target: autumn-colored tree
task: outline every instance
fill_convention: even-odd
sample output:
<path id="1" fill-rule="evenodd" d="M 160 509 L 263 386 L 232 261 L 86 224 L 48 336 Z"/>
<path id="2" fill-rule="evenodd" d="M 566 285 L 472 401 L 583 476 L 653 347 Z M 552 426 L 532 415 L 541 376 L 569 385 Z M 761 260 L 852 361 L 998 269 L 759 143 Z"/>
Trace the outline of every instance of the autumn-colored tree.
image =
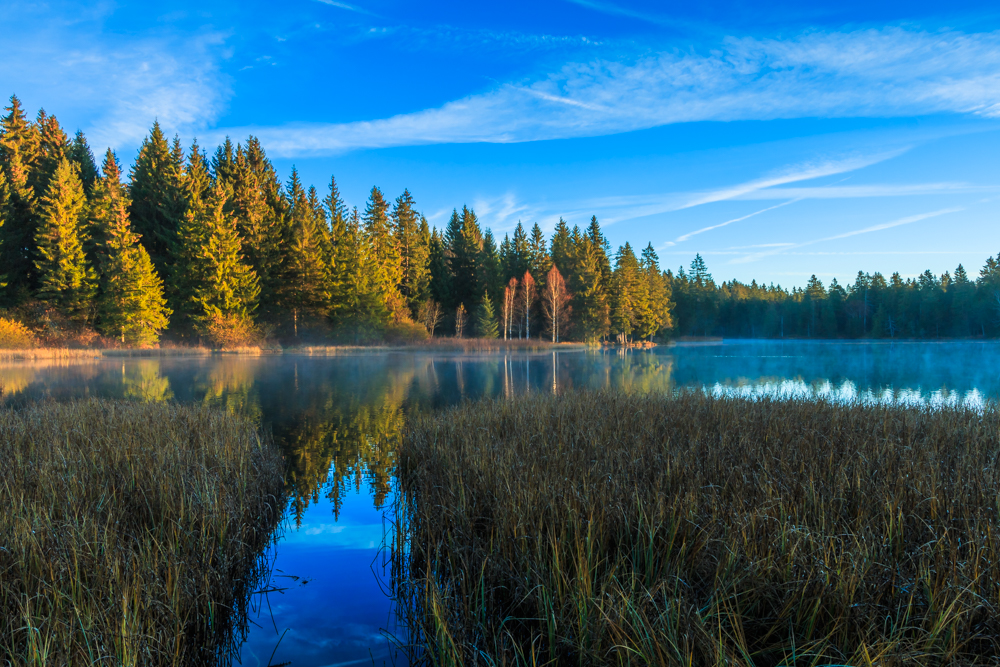
<path id="1" fill-rule="evenodd" d="M 552 343 L 559 342 L 567 327 L 571 310 L 570 302 L 571 296 L 567 290 L 564 279 L 554 263 L 546 276 L 545 284 L 542 291 L 542 305 L 547 325 L 547 329 L 550 334 Z"/>

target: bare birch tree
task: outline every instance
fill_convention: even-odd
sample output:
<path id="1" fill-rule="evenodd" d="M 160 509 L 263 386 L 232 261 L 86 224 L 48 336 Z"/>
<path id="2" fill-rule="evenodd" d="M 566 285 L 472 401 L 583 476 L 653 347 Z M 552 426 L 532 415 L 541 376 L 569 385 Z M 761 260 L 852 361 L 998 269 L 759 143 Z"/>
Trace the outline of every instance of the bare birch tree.
<path id="1" fill-rule="evenodd" d="M 462 338 L 465 325 L 467 312 L 464 306 L 464 304 L 460 303 L 456 311 L 456 338 Z"/>
<path id="2" fill-rule="evenodd" d="M 525 327 L 525 338 L 530 340 L 530 321 L 531 307 L 536 297 L 536 282 L 527 270 L 521 280 L 520 292 L 518 300 L 519 306 L 522 310 L 523 320 Z"/>
<path id="3" fill-rule="evenodd" d="M 507 340 L 512 329 L 515 306 L 517 288 L 518 284 L 517 279 L 512 277 L 504 289 L 504 294 L 502 308 L 502 317 L 504 329 L 504 339 Z"/>
<path id="4" fill-rule="evenodd" d="M 565 282 L 557 268 L 554 264 L 547 274 L 542 295 L 542 306 L 553 344 L 559 342 L 560 333 L 565 329 L 571 309 L 569 303 L 571 296 L 566 289 Z"/>

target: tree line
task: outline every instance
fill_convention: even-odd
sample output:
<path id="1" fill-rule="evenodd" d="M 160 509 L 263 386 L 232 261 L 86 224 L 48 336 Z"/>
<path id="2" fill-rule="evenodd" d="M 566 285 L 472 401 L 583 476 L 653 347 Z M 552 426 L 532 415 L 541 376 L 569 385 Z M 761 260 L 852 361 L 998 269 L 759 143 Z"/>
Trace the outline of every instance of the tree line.
<path id="1" fill-rule="evenodd" d="M 323 194 L 303 184 L 295 168 L 283 184 L 256 137 L 234 145 L 229 138 L 210 155 L 195 142 L 186 148 L 154 123 L 126 174 L 114 151 L 106 150 L 99 167 L 82 131 L 70 138 L 55 117 L 41 110 L 32 121 L 14 95 L 0 123 L 0 309 L 38 329 L 94 331 L 127 345 L 154 345 L 165 331 L 175 340 L 205 339 L 220 347 L 254 344 L 271 335 L 285 341 L 408 339 L 439 335 L 624 342 L 672 335 L 762 337 L 927 337 L 996 335 L 1000 326 L 1000 269 L 992 258 L 974 282 L 962 267 L 938 277 L 928 272 L 914 280 L 860 273 L 852 286 L 824 285 L 814 276 L 805 289 L 714 281 L 699 255 L 688 270 L 662 270 L 652 244 L 637 252 L 628 242 L 613 251 L 594 216 L 584 229 L 559 220 L 548 239 L 537 224 L 517 227 L 499 241 L 467 205 L 453 211 L 444 229 L 429 226 L 409 190 L 392 199 L 373 186 L 363 210 L 346 205 L 332 176 Z"/>
<path id="2" fill-rule="evenodd" d="M 734 338 L 918 338 L 922 339 L 988 337 L 1000 336 L 1000 257 L 988 258 L 978 275 L 973 279 L 960 263 L 953 271 L 936 275 L 928 269 L 915 278 L 904 278 L 897 272 L 886 278 L 883 274 L 858 272 L 853 284 L 841 285 L 834 277 L 827 286 L 813 274 L 804 288 L 783 289 L 779 286 L 731 281 L 716 284 L 699 254 L 686 272 L 682 266 L 676 273 L 667 272 L 674 300 L 674 334 L 682 336 L 718 336 Z"/>
<path id="3" fill-rule="evenodd" d="M 32 122 L 14 95 L 0 124 L 0 308 L 37 324 L 93 329 L 124 344 L 153 345 L 165 330 L 175 339 L 206 337 L 218 345 L 239 345 L 271 334 L 283 339 L 369 339 L 390 335 L 405 337 L 440 335 L 594 340 L 610 335 L 647 337 L 670 329 L 670 289 L 651 244 L 637 256 L 628 243 L 613 256 L 595 217 L 585 231 L 561 221 L 549 240 L 536 223 L 529 232 L 521 224 L 499 243 L 468 206 L 454 210 L 444 229 L 431 228 L 407 190 L 392 201 L 374 186 L 363 211 L 346 206 L 332 177 L 324 195 L 303 184 L 295 168 L 283 184 L 259 141 L 252 136 L 236 146 L 228 139 L 209 156 L 195 141 L 186 150 L 177 136 L 170 141 L 155 122 L 126 175 L 114 151 L 107 150 L 99 167 L 82 131 L 70 138 L 55 117 L 41 110 Z"/>

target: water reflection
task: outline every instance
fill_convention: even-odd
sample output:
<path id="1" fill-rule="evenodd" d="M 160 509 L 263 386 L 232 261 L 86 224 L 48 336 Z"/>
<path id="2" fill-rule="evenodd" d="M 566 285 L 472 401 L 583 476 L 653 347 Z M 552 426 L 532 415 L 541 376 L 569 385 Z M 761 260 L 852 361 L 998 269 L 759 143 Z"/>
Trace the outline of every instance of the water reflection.
<path id="1" fill-rule="evenodd" d="M 105 396 L 146 401 L 174 400 L 204 403 L 257 418 L 287 456 L 288 519 L 270 556 L 275 560 L 271 587 L 284 590 L 259 597 L 240 659 L 245 666 L 289 662 L 298 667 L 359 662 L 381 664 L 393 661 L 392 645 L 384 635 L 396 633 L 383 582 L 389 579 L 382 509 L 393 500 L 396 444 L 407 416 L 484 396 L 611 387 L 640 392 L 662 392 L 689 386 L 724 395 L 895 401 L 933 405 L 979 405 L 1000 395 L 1000 344 L 878 344 L 738 341 L 715 345 L 681 346 L 644 351 L 566 351 L 531 354 L 470 355 L 427 353 L 362 354 L 327 358 L 289 356 L 54 360 L 0 364 L 0 393 L 9 401 Z"/>

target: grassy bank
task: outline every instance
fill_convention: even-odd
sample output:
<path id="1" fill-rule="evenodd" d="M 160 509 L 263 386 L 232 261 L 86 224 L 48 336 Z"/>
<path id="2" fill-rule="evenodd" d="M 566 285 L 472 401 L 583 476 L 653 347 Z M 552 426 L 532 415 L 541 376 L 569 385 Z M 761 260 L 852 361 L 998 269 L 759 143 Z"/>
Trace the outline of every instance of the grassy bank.
<path id="1" fill-rule="evenodd" d="M 995 664 L 1000 653 L 1000 519 L 997 514 L 1000 477 L 1000 415 L 991 407 L 984 415 L 958 409 L 930 410 L 883 406 L 837 406 L 818 402 L 718 399 L 688 393 L 677 397 L 584 393 L 558 397 L 537 395 L 471 404 L 413 423 L 401 448 L 400 536 L 411 539 L 410 550 L 397 554 L 402 611 L 429 646 L 425 659 L 434 664 L 878 665 Z"/>
<path id="2" fill-rule="evenodd" d="M 0 665 L 175 665 L 206 664 L 227 650 L 234 626 L 261 573 L 260 554 L 282 510 L 282 463 L 278 453 L 261 441 L 253 423 L 225 413 L 174 405 L 94 401 L 0 410 L 0 606 Z"/>

